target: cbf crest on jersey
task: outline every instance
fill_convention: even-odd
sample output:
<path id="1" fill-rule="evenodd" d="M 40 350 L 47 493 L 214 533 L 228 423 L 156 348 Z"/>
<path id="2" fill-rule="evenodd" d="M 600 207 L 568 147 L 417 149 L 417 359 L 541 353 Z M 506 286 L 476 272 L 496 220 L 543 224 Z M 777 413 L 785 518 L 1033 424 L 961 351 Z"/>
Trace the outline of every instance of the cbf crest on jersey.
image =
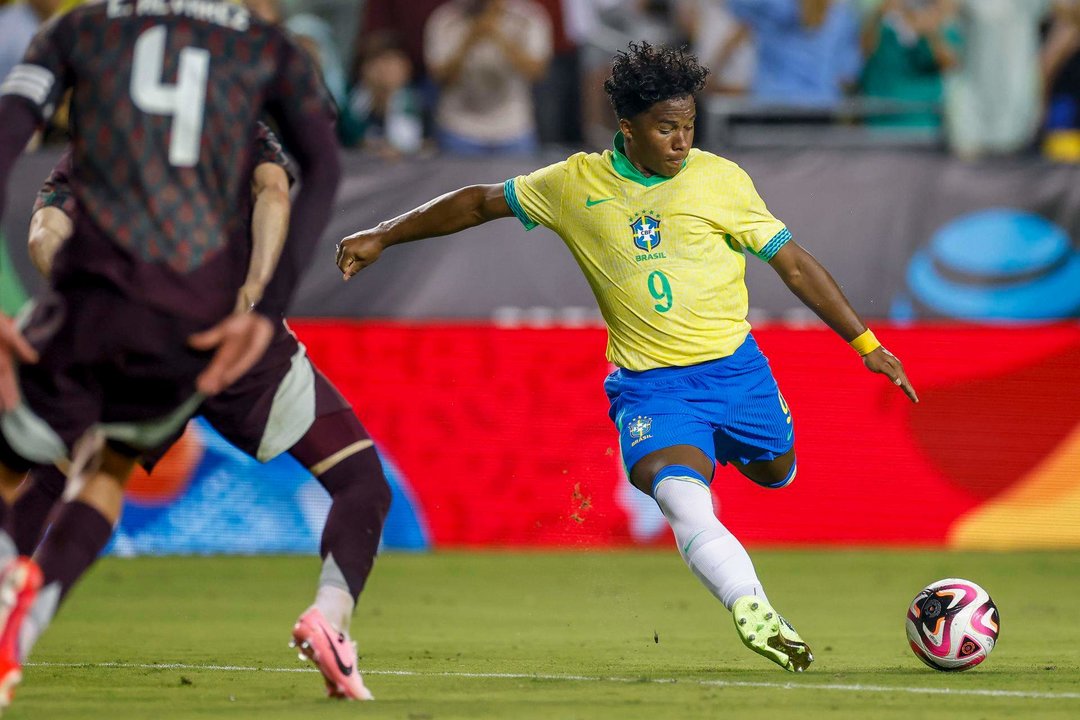
<path id="1" fill-rule="evenodd" d="M 652 437 L 651 433 L 652 417 L 636 416 L 627 427 L 628 432 L 633 439 L 631 446 L 636 445 L 642 441 Z"/>
<path id="2" fill-rule="evenodd" d="M 661 243 L 660 226 L 660 220 L 648 214 L 643 214 L 634 221 L 630 226 L 633 232 L 634 243 L 636 247 L 648 253 L 652 252 Z"/>

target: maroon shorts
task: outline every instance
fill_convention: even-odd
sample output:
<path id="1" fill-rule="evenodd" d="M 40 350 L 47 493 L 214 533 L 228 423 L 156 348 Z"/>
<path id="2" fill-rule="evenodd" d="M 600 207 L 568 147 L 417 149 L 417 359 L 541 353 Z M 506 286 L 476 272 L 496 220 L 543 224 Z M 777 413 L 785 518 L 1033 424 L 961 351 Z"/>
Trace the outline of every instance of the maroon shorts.
<path id="1" fill-rule="evenodd" d="M 130 300 L 108 286 L 84 286 L 46 294 L 36 298 L 28 318 L 22 326 L 25 337 L 40 353 L 39 363 L 19 366 L 19 381 L 23 399 L 22 407 L 4 414 L 0 428 L 0 459 L 13 468 L 34 463 L 48 463 L 69 455 L 74 444 L 90 427 L 99 426 L 122 447 L 138 450 L 156 446 L 186 422 L 197 405 L 195 379 L 209 362 L 210 353 L 194 351 L 188 345 L 188 336 L 205 328 L 205 324 L 174 317 Z"/>
<path id="2" fill-rule="evenodd" d="M 245 453 L 264 462 L 286 451 L 300 439 L 316 419 L 351 407 L 331 383 L 308 359 L 302 346 L 284 323 L 280 323 L 265 355 L 247 374 L 220 394 L 207 399 L 197 412 L 227 440 Z M 143 453 L 142 464 L 150 470 L 182 433 L 183 429 L 160 448 Z"/>

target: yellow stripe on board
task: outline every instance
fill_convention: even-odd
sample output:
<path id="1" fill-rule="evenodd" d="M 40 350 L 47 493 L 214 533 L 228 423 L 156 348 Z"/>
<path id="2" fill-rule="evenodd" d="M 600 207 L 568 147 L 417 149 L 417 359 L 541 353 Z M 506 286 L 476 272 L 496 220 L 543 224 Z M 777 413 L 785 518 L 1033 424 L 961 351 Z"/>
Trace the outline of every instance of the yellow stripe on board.
<path id="1" fill-rule="evenodd" d="M 954 524 L 948 535 L 948 546 L 959 549 L 1000 550 L 1080 547 L 1080 424 L 1078 424 L 1061 444 L 1014 486 L 969 513 Z"/>

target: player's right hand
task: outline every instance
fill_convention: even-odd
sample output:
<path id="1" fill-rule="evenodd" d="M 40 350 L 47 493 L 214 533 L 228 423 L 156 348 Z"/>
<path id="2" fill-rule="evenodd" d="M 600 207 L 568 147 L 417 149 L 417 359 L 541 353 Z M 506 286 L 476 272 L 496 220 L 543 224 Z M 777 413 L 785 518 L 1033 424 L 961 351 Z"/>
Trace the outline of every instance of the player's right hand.
<path id="1" fill-rule="evenodd" d="M 336 253 L 336 262 L 343 275 L 343 280 L 348 280 L 364 268 L 375 262 L 383 251 L 382 234 L 377 228 L 358 232 L 344 238 L 338 243 Z"/>
<path id="2" fill-rule="evenodd" d="M 196 389 L 208 397 L 219 393 L 246 373 L 263 356 L 273 336 L 273 324 L 265 315 L 253 312 L 232 313 L 209 329 L 189 337 L 189 346 L 199 350 L 216 350 L 210 362 L 196 380 Z"/>
<path id="3" fill-rule="evenodd" d="M 15 362 L 30 363 L 38 362 L 38 354 L 29 344 L 16 327 L 14 321 L 5 314 L 0 313 L 0 412 L 13 409 L 19 404 L 20 400 L 17 377 L 15 371 Z"/>

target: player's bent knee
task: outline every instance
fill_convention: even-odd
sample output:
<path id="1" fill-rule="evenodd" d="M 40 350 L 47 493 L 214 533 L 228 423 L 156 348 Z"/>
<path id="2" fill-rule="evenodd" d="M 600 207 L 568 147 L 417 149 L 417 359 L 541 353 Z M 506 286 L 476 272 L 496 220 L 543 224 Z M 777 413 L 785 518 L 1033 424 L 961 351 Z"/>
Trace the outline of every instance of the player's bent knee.
<path id="1" fill-rule="evenodd" d="M 665 466 L 658 471 L 653 478 L 650 489 L 650 493 L 654 498 L 657 489 L 663 481 L 672 480 L 687 482 L 696 482 L 708 489 L 709 483 L 703 475 L 689 466 L 673 464 Z"/>
<path id="2" fill-rule="evenodd" d="M 99 472 L 105 474 L 121 485 L 125 485 L 132 474 L 137 463 L 137 457 L 125 451 L 116 449 L 111 446 L 107 446 L 102 454 Z"/>
<path id="3" fill-rule="evenodd" d="M 785 472 L 782 468 L 777 468 L 772 472 L 767 471 L 760 473 L 760 477 L 749 476 L 755 483 L 767 489 L 780 489 L 788 486 L 794 481 L 797 470 L 797 461 L 792 457 L 790 465 Z"/>
<path id="4" fill-rule="evenodd" d="M 782 456 L 770 461 L 766 461 L 741 465 L 736 462 L 732 463 L 742 474 L 759 486 L 769 489 L 779 489 L 790 485 L 794 480 L 797 470 L 797 464 L 795 455 L 792 451 L 788 456 Z"/>
<path id="5" fill-rule="evenodd" d="M 764 484 L 763 486 L 770 489 L 778 489 L 786 487 L 794 481 L 797 471 L 797 462 L 793 460 L 790 468 L 784 478 L 777 482 L 770 484 Z"/>
<path id="6" fill-rule="evenodd" d="M 650 453 L 635 463 L 629 470 L 629 477 L 632 484 L 643 493 L 652 496 L 656 484 L 661 476 L 667 474 L 670 467 L 684 468 L 695 476 L 702 478 L 703 483 L 707 488 L 715 466 L 714 461 L 696 446 L 678 445 L 663 448 Z"/>

